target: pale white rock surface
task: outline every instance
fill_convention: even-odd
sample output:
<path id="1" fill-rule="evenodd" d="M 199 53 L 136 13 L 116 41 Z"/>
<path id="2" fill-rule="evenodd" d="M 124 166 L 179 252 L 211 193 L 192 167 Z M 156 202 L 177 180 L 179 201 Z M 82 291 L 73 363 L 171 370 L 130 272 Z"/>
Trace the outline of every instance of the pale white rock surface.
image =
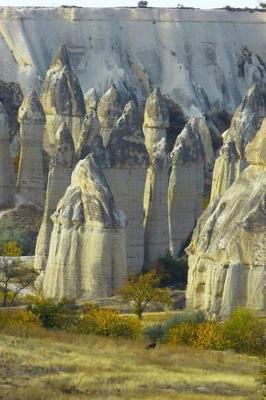
<path id="1" fill-rule="evenodd" d="M 242 170 L 248 166 L 245 155 L 245 150 L 247 145 L 254 137 L 261 125 L 261 123 L 266 114 L 266 86 L 262 81 L 260 83 L 254 84 L 247 92 L 242 102 L 234 113 L 230 128 L 223 134 L 223 145 L 220 150 L 220 154 L 216 161 L 214 169 L 211 196 L 211 200 L 222 195 L 230 186 L 239 175 Z"/>
<path id="2" fill-rule="evenodd" d="M 97 91 L 96 92 L 95 88 L 91 88 L 85 93 L 84 98 L 86 110 L 87 114 L 92 108 L 95 112 L 97 110 L 97 106 L 99 101 L 99 97 Z"/>
<path id="3" fill-rule="evenodd" d="M 80 81 L 84 93 L 92 86 L 101 94 L 107 90 L 113 81 L 117 86 L 122 82 L 125 87 L 134 89 L 139 100 L 144 100 L 152 87 L 160 86 L 163 92 L 168 94 L 184 108 L 189 115 L 197 115 L 209 105 L 213 108 L 233 112 L 240 102 L 247 89 L 257 79 L 265 75 L 266 49 L 266 38 L 264 34 L 266 21 L 266 14 L 258 11 L 253 12 L 218 10 L 194 10 L 166 8 L 87 8 L 69 7 L 47 8 L 19 7 L 0 7 L 0 49 L 2 56 L 0 62 L 1 79 L 11 82 L 18 81 L 25 91 L 30 87 L 41 89 L 44 77 L 60 44 L 66 44 L 73 69 Z"/>
<path id="4" fill-rule="evenodd" d="M 50 156 L 54 153 L 55 134 L 61 122 L 66 122 L 70 128 L 72 135 L 75 147 L 77 147 L 81 128 L 85 112 L 85 105 L 82 91 L 77 77 L 73 71 L 70 62 L 66 46 L 62 45 L 58 50 L 51 65 L 46 74 L 41 93 L 41 102 L 43 106 L 46 117 L 46 123 L 44 139 L 44 148 Z"/>
<path id="5" fill-rule="evenodd" d="M 212 156 L 211 148 L 209 151 L 209 139 L 206 134 L 205 126 L 202 120 L 192 117 L 188 122 L 181 133 L 177 138 L 173 149 L 171 153 L 172 167 L 169 181 L 168 194 L 169 224 L 169 235 L 170 251 L 175 257 L 188 241 L 190 235 L 202 210 L 204 187 L 204 177 L 205 147 L 206 149 L 207 157 Z"/>
<path id="6" fill-rule="evenodd" d="M 91 154 L 85 159 L 80 161 L 76 166 L 72 175 L 71 183 L 63 197 L 58 204 L 56 211 L 52 217 L 54 224 L 50 245 L 47 268 L 45 273 L 43 287 L 45 296 L 61 298 L 63 297 L 91 299 L 101 297 L 110 297 L 123 285 L 127 278 L 126 246 L 125 239 L 125 229 L 126 219 L 124 214 L 116 208 L 113 198 L 105 177 L 100 167 L 95 162 Z"/>
<path id="7" fill-rule="evenodd" d="M 51 216 L 55 211 L 59 201 L 63 196 L 70 183 L 75 160 L 75 156 L 74 145 L 71 133 L 66 123 L 61 123 L 55 136 L 55 151 L 53 156 L 50 161 L 48 180 L 46 192 L 45 205 L 43 217 L 36 244 L 34 268 L 39 271 L 44 270 L 45 269 L 49 252 L 49 247 L 51 234 L 53 227 Z"/>
<path id="8" fill-rule="evenodd" d="M 252 142 L 246 146 L 246 158 L 249 165 L 240 175 L 223 195 L 212 202 L 202 215 L 193 234 L 192 241 L 187 250 L 189 258 L 189 272 L 186 296 L 187 300 L 187 307 L 206 311 L 223 317 L 228 315 L 237 306 L 247 307 L 262 312 L 266 312 L 266 183 L 266 118 Z"/>
<path id="9" fill-rule="evenodd" d="M 121 95 L 115 84 L 112 85 L 107 91 L 100 99 L 98 104 L 97 111 L 98 117 L 100 122 L 101 130 L 101 135 L 103 139 L 103 145 L 106 147 L 108 144 L 111 132 L 115 125 L 123 110 L 123 104 Z"/>
<path id="10" fill-rule="evenodd" d="M 147 171 L 144 194 L 143 206 L 144 208 L 144 258 L 147 265 L 151 262 L 166 254 L 169 249 L 168 209 L 167 193 L 168 189 L 169 159 L 166 146 L 166 129 L 169 125 L 169 119 L 168 108 L 159 88 L 156 88 L 150 95 L 147 100 L 145 107 L 143 128 L 146 148 L 149 155 L 149 159 L 150 165 Z"/>
<path id="11" fill-rule="evenodd" d="M 0 207 L 5 207 L 12 204 L 14 198 L 15 190 L 15 171 L 10 152 L 9 145 L 9 133 L 10 129 L 7 115 L 5 111 L 4 107 L 0 101 Z"/>
<path id="12" fill-rule="evenodd" d="M 20 124 L 21 149 L 17 181 L 17 192 L 20 198 L 26 203 L 32 203 L 38 206 L 43 206 L 44 202 L 44 189 L 43 158 L 43 136 L 45 121 L 44 111 L 37 95 L 34 91 L 31 91 L 24 99 L 18 113 L 18 120 Z"/>

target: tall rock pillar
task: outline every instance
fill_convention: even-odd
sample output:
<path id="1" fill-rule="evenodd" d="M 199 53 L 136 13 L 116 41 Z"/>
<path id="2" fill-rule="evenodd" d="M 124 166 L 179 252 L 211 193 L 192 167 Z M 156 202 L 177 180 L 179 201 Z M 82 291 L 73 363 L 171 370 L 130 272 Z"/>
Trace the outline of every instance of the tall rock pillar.
<path id="1" fill-rule="evenodd" d="M 186 243 L 191 233 L 202 210 L 204 187 L 204 165 L 205 153 L 200 133 L 201 121 L 195 118 L 191 118 L 186 125 L 181 133 L 177 138 L 173 149 L 171 153 L 172 167 L 169 183 L 168 194 L 169 220 L 170 251 L 175 257 Z"/>
<path id="2" fill-rule="evenodd" d="M 54 224 L 50 243 L 49 256 L 44 278 L 43 287 L 45 296 L 49 297 L 64 298 L 62 297 L 91 299 L 112 296 L 124 283 L 127 278 L 126 247 L 125 242 L 125 228 L 126 220 L 124 214 L 116 208 L 113 197 L 101 168 L 93 161 L 93 156 L 89 155 L 77 164 L 72 174 L 71 183 L 63 197 L 59 202 L 56 211 L 52 217 Z"/>
<path id="3" fill-rule="evenodd" d="M 147 99 L 145 108 L 143 129 L 145 140 L 145 144 L 149 157 L 150 165 L 147 172 L 144 195 L 144 241 L 145 263 L 147 264 L 158 259 L 160 256 L 164 256 L 169 248 L 168 212 L 167 199 L 169 163 L 166 147 L 166 129 L 169 124 L 169 119 L 168 110 L 163 97 L 159 88 L 156 88 Z"/>
<path id="4" fill-rule="evenodd" d="M 59 201 L 63 196 L 70 183 L 75 159 L 74 145 L 70 131 L 66 124 L 67 123 L 62 123 L 59 128 L 55 136 L 55 152 L 53 157 L 51 158 L 47 185 L 45 206 L 43 218 L 36 245 L 34 267 L 37 270 L 44 270 L 46 266 L 49 250 L 50 239 L 53 226 L 51 216 L 54 212 Z"/>
<path id="5" fill-rule="evenodd" d="M 17 194 L 22 197 L 23 201 L 32 203 L 36 205 L 43 206 L 44 200 L 44 191 L 43 158 L 43 135 L 45 120 L 44 112 L 41 104 L 35 92 L 32 91 L 25 97 L 18 114 L 18 120 L 20 123 L 21 149 L 17 182 Z"/>
<path id="6" fill-rule="evenodd" d="M 114 197 L 116 205 L 125 213 L 128 223 L 126 229 L 126 245 L 128 269 L 130 273 L 136 274 L 142 270 L 144 259 L 144 238 L 143 215 L 143 198 L 148 160 L 148 155 L 144 143 L 144 136 L 141 127 L 141 120 L 137 105 L 134 101 L 129 101 L 126 105 L 122 114 L 111 133 L 107 147 L 108 168 L 104 168 L 104 172 Z"/>

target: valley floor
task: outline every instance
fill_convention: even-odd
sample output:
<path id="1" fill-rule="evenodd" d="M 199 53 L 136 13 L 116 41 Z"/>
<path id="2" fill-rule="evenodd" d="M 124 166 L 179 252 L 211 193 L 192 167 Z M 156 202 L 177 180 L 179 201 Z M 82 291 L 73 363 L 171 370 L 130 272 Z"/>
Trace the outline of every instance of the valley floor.
<path id="1" fill-rule="evenodd" d="M 257 387 L 256 379 L 259 368 L 258 358 L 226 352 L 213 352 L 190 348 L 159 345 L 153 350 L 146 350 L 144 341 L 130 341 L 91 336 L 80 336 L 68 333 L 51 331 L 46 331 L 38 337 L 23 337 L 0 334 L 0 400 L 86 400 L 90 399 L 101 400 L 132 399 L 153 400 L 171 399 L 194 400 L 229 400 L 252 399 Z"/>

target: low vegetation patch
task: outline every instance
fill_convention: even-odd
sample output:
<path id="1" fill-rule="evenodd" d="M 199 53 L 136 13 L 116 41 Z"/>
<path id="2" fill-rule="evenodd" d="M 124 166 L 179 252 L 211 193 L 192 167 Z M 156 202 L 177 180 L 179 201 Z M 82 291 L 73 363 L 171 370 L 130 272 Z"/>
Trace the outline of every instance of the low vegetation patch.
<path id="1" fill-rule="evenodd" d="M 203 313 L 194 313 L 186 312 L 178 314 L 162 324 L 156 324 L 149 326 L 145 329 L 145 334 L 152 340 L 157 342 L 191 346 L 201 348 L 216 350 L 232 349 L 237 352 L 260 356 L 265 356 L 266 352 L 266 343 L 265 328 L 264 324 L 254 313 L 249 310 L 239 308 L 235 310 L 227 320 L 223 321 L 206 321 Z"/>
<path id="2" fill-rule="evenodd" d="M 68 398 L 77 400 L 86 398 L 101 399 L 147 399 L 218 400 L 242 399 L 263 400 L 265 395 L 265 364 L 263 360 L 259 371 L 260 358 L 236 353 L 245 352 L 262 356 L 262 351 L 265 347 L 265 325 L 250 311 L 237 309 L 228 320 L 223 322 L 207 321 L 202 313 L 179 312 L 163 322 L 151 325 L 145 328 L 145 333 L 149 339 L 156 342 L 155 350 L 146 350 L 143 332 L 143 321 L 133 315 L 125 316 L 113 310 L 100 308 L 89 303 L 77 308 L 70 300 L 56 301 L 39 296 L 28 299 L 31 303 L 27 309 L 0 309 L 0 350 L 1 358 L 0 381 L 0 399 L 11 400 L 56 400 Z M 252 336 L 255 340 L 251 347 L 250 341 Z M 233 352 L 223 351 L 234 348 Z"/>

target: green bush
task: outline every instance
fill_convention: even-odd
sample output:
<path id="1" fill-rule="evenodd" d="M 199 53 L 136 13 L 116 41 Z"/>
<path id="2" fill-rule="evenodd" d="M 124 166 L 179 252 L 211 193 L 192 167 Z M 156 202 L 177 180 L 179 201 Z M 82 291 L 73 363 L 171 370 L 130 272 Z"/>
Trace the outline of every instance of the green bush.
<path id="1" fill-rule="evenodd" d="M 155 324 L 148 326 L 144 329 L 144 333 L 150 340 L 154 342 L 158 342 L 162 343 L 164 339 L 164 332 L 163 325 L 161 324 Z"/>
<path id="2" fill-rule="evenodd" d="M 200 312 L 192 312 L 186 311 L 184 312 L 178 313 L 173 316 L 162 324 L 158 324 L 150 326 L 145 329 L 145 333 L 152 341 L 167 342 L 168 340 L 168 336 L 170 331 L 176 327 L 182 324 L 199 324 L 205 322 L 205 317 L 204 313 Z"/>
<path id="3" fill-rule="evenodd" d="M 242 308 L 238 308 L 233 312 L 228 320 L 224 324 L 225 331 L 228 338 L 233 349 L 238 352 L 243 352 L 255 355 L 261 356 L 266 354 L 266 343 L 265 328 L 264 324 L 252 311 Z"/>
<path id="4" fill-rule="evenodd" d="M 78 313 L 76 308 L 70 300 L 63 299 L 61 300 L 57 300 L 49 298 L 45 298 L 41 296 L 30 297 L 30 303 L 28 309 L 32 314 L 38 317 L 42 324 L 46 328 L 54 328 L 66 330 L 71 330 L 78 322 Z"/>
<path id="5" fill-rule="evenodd" d="M 7 245 L 7 243 L 14 242 L 21 248 L 21 255 L 34 255 L 35 250 L 36 238 L 36 234 L 32 232 L 29 232 L 23 229 L 15 228 L 11 226 L 6 222 L 0 222 L 0 255 L 5 255 L 5 248 Z"/>
<path id="6" fill-rule="evenodd" d="M 194 324 L 199 324 L 204 322 L 205 320 L 205 316 L 203 312 L 184 311 L 173 316 L 163 324 L 163 329 L 165 333 L 165 337 L 169 331 L 173 328 L 181 324 L 187 323 Z"/>

